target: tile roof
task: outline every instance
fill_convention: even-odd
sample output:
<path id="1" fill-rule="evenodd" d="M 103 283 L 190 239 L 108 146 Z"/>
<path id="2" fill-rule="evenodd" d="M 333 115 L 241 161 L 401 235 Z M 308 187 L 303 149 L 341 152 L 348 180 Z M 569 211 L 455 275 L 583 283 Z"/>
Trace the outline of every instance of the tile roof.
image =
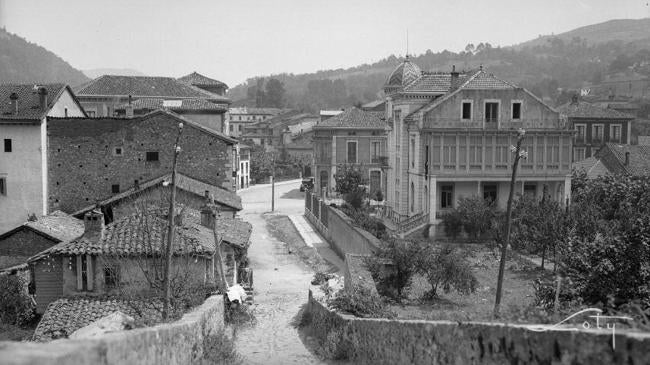
<path id="1" fill-rule="evenodd" d="M 489 74 L 483 70 L 479 70 L 478 72 L 467 78 L 465 83 L 461 84 L 460 89 L 469 90 L 483 90 L 488 89 L 492 90 L 497 89 L 514 89 L 518 87 L 506 81 L 500 79 L 496 77 L 492 74 Z"/>
<path id="2" fill-rule="evenodd" d="M 243 209 L 240 197 L 234 192 L 192 178 L 181 173 L 177 173 L 177 179 L 176 184 L 178 188 L 195 194 L 200 196 L 204 196 L 207 190 L 217 203 L 239 210 Z M 148 189 L 161 186 L 167 181 L 171 181 L 171 172 L 159 177 L 140 183 L 137 190 L 133 187 L 102 201 L 96 203 L 102 206 L 107 206 L 118 202 L 124 199 L 140 194 Z M 93 209 L 97 205 L 93 204 L 73 213 L 72 216 L 80 216 Z"/>
<path id="3" fill-rule="evenodd" d="M 218 101 L 231 102 L 228 98 L 209 92 L 199 88 L 176 80 L 170 77 L 130 76 L 104 75 L 93 80 L 77 88 L 76 93 L 79 97 L 90 96 L 125 96 L 130 95 L 135 98 L 148 97 L 181 98 L 200 98 Z"/>
<path id="4" fill-rule="evenodd" d="M 250 244 L 250 238 L 252 231 L 252 225 L 238 218 L 224 218 L 223 217 L 215 219 L 218 234 L 222 237 L 223 241 L 229 244 L 237 246 L 241 248 L 247 248 Z M 186 217 L 186 221 L 196 225 L 200 225 L 201 214 L 198 210 L 189 208 L 185 210 Z"/>
<path id="5" fill-rule="evenodd" d="M 584 118 L 607 119 L 634 119 L 634 117 L 628 114 L 623 113 L 616 110 L 598 106 L 593 104 L 582 101 L 576 102 L 569 102 L 557 108 L 560 113 L 570 118 Z"/>
<path id="6" fill-rule="evenodd" d="M 218 80 L 212 79 L 200 74 L 196 72 L 193 72 L 189 74 L 178 78 L 177 80 L 181 82 L 193 85 L 202 86 L 220 86 L 225 88 L 229 88 L 225 83 Z"/>
<path id="7" fill-rule="evenodd" d="M 383 99 L 378 99 L 364 104 L 362 105 L 362 109 L 368 109 L 377 107 L 383 104 L 385 104 L 385 100 Z"/>
<path id="8" fill-rule="evenodd" d="M 644 145 L 624 145 L 612 143 L 608 143 L 597 153 L 597 157 L 601 158 L 608 170 L 614 173 L 624 172 L 637 176 L 645 176 L 650 175 L 650 146 Z M 609 151 L 616 161 L 609 161 L 606 157 Z M 626 153 L 629 153 L 629 164 L 625 166 Z"/>
<path id="9" fill-rule="evenodd" d="M 242 114 L 253 115 L 277 115 L 287 111 L 279 108 L 265 108 L 243 107 L 235 107 L 233 108 L 229 108 L 229 113 L 236 115 Z"/>
<path id="10" fill-rule="evenodd" d="M 600 176 L 605 175 L 610 172 L 600 159 L 594 157 L 590 157 L 583 160 L 574 162 L 572 166 L 573 170 L 582 170 L 586 173 L 588 178 L 594 178 Z"/>
<path id="11" fill-rule="evenodd" d="M 449 91 L 451 86 L 451 75 L 448 73 L 425 73 L 421 77 L 404 87 L 403 92 L 408 93 L 422 92 L 441 93 L 445 93 Z"/>
<path id="12" fill-rule="evenodd" d="M 421 76 L 421 69 L 414 63 L 407 56 L 406 59 L 395 68 L 388 77 L 384 86 L 385 87 L 401 87 L 406 85 L 412 82 Z"/>
<path id="13" fill-rule="evenodd" d="M 386 122 L 383 118 L 384 114 L 383 112 L 374 112 L 364 111 L 355 107 L 353 107 L 346 110 L 342 113 L 327 119 L 314 126 L 315 129 L 326 128 L 358 128 L 381 129 L 389 128 Z"/>
<path id="14" fill-rule="evenodd" d="M 167 234 L 167 221 L 161 214 L 151 211 L 144 214 L 134 214 L 120 218 L 113 222 L 106 225 L 102 237 L 84 235 L 75 239 L 62 242 L 30 258 L 28 262 L 37 261 L 44 257 L 54 255 L 78 255 L 82 254 L 97 255 L 123 256 L 160 255 L 164 253 L 164 244 Z M 183 254 L 210 255 L 214 253 L 214 241 L 210 229 L 194 224 L 184 224 L 175 228 L 174 249 L 174 254 L 179 255 Z"/>
<path id="15" fill-rule="evenodd" d="M 134 100 L 131 104 L 135 111 L 145 109 L 151 110 L 160 109 L 165 109 L 173 111 L 193 111 L 197 110 L 204 111 L 210 111 L 223 112 L 227 111 L 227 106 L 209 101 L 205 99 L 182 99 L 178 100 L 159 98 L 146 98 Z M 117 107 L 116 110 L 125 110 L 128 104 L 124 104 Z"/>
<path id="16" fill-rule="evenodd" d="M 17 120 L 41 120 L 56 102 L 65 89 L 68 88 L 65 84 L 58 83 L 54 84 L 37 85 L 33 84 L 0 84 L 0 120 L 6 119 Z M 43 111 L 40 106 L 40 98 L 36 88 L 43 87 L 47 90 L 47 95 L 48 107 L 46 111 Z M 10 97 L 14 92 L 18 97 L 18 114 L 15 113 L 15 107 L 12 106 Z"/>
<path id="17" fill-rule="evenodd" d="M 158 322 L 161 318 L 160 312 L 154 308 L 160 304 L 151 301 L 127 301 L 117 298 L 109 298 L 70 297 L 59 299 L 49 304 L 36 329 L 33 336 L 33 341 L 43 342 L 71 335 L 75 331 L 117 311 L 122 312 L 134 318 L 149 322 Z"/>
<path id="18" fill-rule="evenodd" d="M 61 211 L 57 210 L 48 215 L 39 217 L 36 221 L 27 221 L 24 225 L 47 235 L 61 241 L 71 240 L 82 235 L 84 230 L 84 225 L 82 221 Z"/>
<path id="19" fill-rule="evenodd" d="M 271 127 L 288 126 L 300 123 L 303 119 L 312 119 L 316 120 L 320 118 L 316 115 L 308 113 L 304 113 L 299 111 L 291 111 L 276 116 L 264 122 L 268 122 Z"/>

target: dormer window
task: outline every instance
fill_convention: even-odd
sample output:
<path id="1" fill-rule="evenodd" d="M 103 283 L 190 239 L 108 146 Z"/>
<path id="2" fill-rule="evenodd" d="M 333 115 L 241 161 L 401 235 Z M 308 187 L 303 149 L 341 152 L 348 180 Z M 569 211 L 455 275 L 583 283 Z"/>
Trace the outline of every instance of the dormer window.
<path id="1" fill-rule="evenodd" d="M 461 119 L 464 120 L 471 120 L 472 118 L 472 102 L 470 101 L 463 101 L 462 104 L 461 115 Z"/>

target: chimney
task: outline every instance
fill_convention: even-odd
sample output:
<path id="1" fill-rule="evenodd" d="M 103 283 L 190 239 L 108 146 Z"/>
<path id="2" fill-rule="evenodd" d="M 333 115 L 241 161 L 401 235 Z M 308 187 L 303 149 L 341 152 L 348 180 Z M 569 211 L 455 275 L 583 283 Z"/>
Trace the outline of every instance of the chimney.
<path id="1" fill-rule="evenodd" d="M 15 114 L 18 114 L 19 110 L 18 101 L 19 98 L 17 94 L 15 93 L 11 93 L 10 97 L 11 103 L 12 108 Z"/>
<path id="2" fill-rule="evenodd" d="M 456 70 L 455 65 L 452 65 L 452 70 L 450 74 L 451 76 L 450 88 L 451 90 L 455 90 L 458 86 L 459 80 L 459 74 Z"/>
<path id="3" fill-rule="evenodd" d="M 128 95 L 128 104 L 125 109 L 126 118 L 133 118 L 134 116 L 134 110 L 132 104 L 132 96 L 130 95 Z"/>
<path id="4" fill-rule="evenodd" d="M 629 166 L 630 154 L 630 152 L 625 152 L 625 161 L 624 166 Z"/>
<path id="5" fill-rule="evenodd" d="M 84 215 L 84 230 L 83 237 L 93 241 L 102 239 L 104 236 L 105 225 L 104 224 L 104 215 L 98 207 L 92 210 Z"/>
<path id="6" fill-rule="evenodd" d="M 46 88 L 44 87 L 39 87 L 38 90 L 39 99 L 39 103 L 41 111 L 46 111 L 48 106 L 48 102 L 47 97 L 48 99 L 48 93 Z"/>
<path id="7" fill-rule="evenodd" d="M 214 209 L 212 204 L 205 203 L 200 209 L 201 217 L 201 225 L 210 229 L 213 229 L 215 222 L 216 213 Z"/>

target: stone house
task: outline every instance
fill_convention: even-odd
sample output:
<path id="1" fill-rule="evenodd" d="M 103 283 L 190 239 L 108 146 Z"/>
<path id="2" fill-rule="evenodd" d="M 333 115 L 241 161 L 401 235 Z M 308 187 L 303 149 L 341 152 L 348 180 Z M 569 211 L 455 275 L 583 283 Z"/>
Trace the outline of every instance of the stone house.
<path id="1" fill-rule="evenodd" d="M 339 166 L 346 165 L 351 165 L 362 170 L 368 179 L 369 193 L 374 196 L 379 190 L 385 195 L 387 184 L 388 157 L 387 150 L 387 137 L 389 129 L 382 113 L 368 112 L 353 107 L 325 120 L 314 126 L 314 144 L 315 191 L 322 196 L 334 192 L 335 182 L 334 177 Z"/>
<path id="2" fill-rule="evenodd" d="M 250 181 L 250 165 L 251 147 L 247 145 L 242 143 L 237 143 L 237 154 L 238 158 L 237 169 L 237 176 L 235 177 L 236 189 L 238 190 L 249 187 Z"/>
<path id="3" fill-rule="evenodd" d="M 612 109 L 599 106 L 580 100 L 577 95 L 573 97 L 572 101 L 557 108 L 561 116 L 576 133 L 573 142 L 573 163 L 594 156 L 607 142 L 630 145 L 631 140 L 632 123 L 635 118 L 634 116 Z"/>
<path id="4" fill-rule="evenodd" d="M 62 84 L 35 85 L 31 84 L 5 84 L 0 86 L 0 234 L 23 224 L 31 214 L 38 216 L 46 215 L 48 211 L 47 198 L 48 194 L 47 173 L 48 162 L 47 155 L 47 127 L 50 119 L 54 117 L 86 117 L 84 111 L 69 86 Z"/>
<path id="5" fill-rule="evenodd" d="M 422 72 L 408 57 L 390 74 L 384 87 L 387 101 L 385 115 L 391 128 L 388 138 L 388 152 L 391 167 L 388 171 L 388 189 L 387 194 L 388 216 L 404 230 L 413 230 L 429 223 L 435 228 L 444 212 L 455 207 L 461 197 L 478 196 L 492 200 L 500 208 L 506 208 L 513 157 L 509 147 L 516 144 L 517 130 L 523 128 L 526 132 L 522 149 L 528 152 L 528 159 L 521 161 L 516 189 L 518 193 L 539 197 L 544 194 L 564 203 L 570 196 L 571 166 L 571 154 L 574 132 L 560 118 L 559 113 L 526 90 L 498 78 L 482 69 L 464 73 L 453 71 L 449 73 Z"/>
<path id="6" fill-rule="evenodd" d="M 228 130 L 225 120 L 225 113 L 231 100 L 222 95 L 216 94 L 194 85 L 190 74 L 183 78 L 184 82 L 168 77 L 132 76 L 126 76 L 104 75 L 76 88 L 75 92 L 80 102 L 90 117 L 112 117 L 116 115 L 116 109 L 123 109 L 125 114 L 129 116 L 128 104 L 136 100 L 147 99 L 154 99 L 153 104 L 162 103 L 171 106 L 181 104 L 181 109 L 185 99 L 186 110 L 189 104 L 193 103 L 198 104 L 201 100 L 216 104 L 222 112 L 216 114 L 211 108 L 208 112 L 200 111 L 205 109 L 195 109 L 186 113 L 188 118 L 198 123 L 227 135 Z M 152 106 L 146 104 L 142 106 Z"/>
<path id="7" fill-rule="evenodd" d="M 54 211 L 48 215 L 39 217 L 34 220 L 30 220 L 19 226 L 0 235 L 0 269 L 2 269 L 25 263 L 32 256 L 63 241 L 69 240 L 80 236 L 83 232 L 83 222 L 61 211 Z"/>
<path id="8" fill-rule="evenodd" d="M 194 86 L 214 94 L 222 96 L 225 96 L 228 85 L 223 82 L 205 76 L 196 72 L 193 72 L 189 74 L 176 79 L 180 82 Z"/>
<path id="9" fill-rule="evenodd" d="M 274 108 L 261 108 L 239 107 L 229 108 L 227 117 L 229 128 L 229 135 L 236 137 L 240 137 L 244 132 L 245 127 L 255 122 L 262 121 L 272 118 L 282 112 L 282 109 Z"/>
<path id="10" fill-rule="evenodd" d="M 48 205 L 51 210 L 57 209 L 71 213 L 121 193 L 142 183 L 171 173 L 175 141 L 179 131 L 179 122 L 184 125 L 180 142 L 181 152 L 178 157 L 177 172 L 209 185 L 232 191 L 236 140 L 168 111 L 158 110 L 143 116 L 128 119 L 112 118 L 62 118 L 52 119 L 47 128 L 48 138 L 47 158 L 48 162 Z"/>
<path id="11" fill-rule="evenodd" d="M 249 124 L 244 127 L 244 133 L 241 137 L 242 140 L 248 140 L 257 145 L 262 145 L 268 150 L 281 150 L 282 146 L 290 143 L 292 139 L 303 133 L 309 132 L 320 121 L 318 116 L 293 110 L 278 115 L 269 119 Z"/>

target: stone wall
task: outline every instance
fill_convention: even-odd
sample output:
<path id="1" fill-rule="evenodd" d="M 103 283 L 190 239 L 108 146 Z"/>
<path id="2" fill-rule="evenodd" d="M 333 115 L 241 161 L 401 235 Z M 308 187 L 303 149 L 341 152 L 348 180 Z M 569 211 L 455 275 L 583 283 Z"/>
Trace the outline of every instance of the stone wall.
<path id="1" fill-rule="evenodd" d="M 194 363 L 203 356 L 204 344 L 208 337 L 223 329 L 224 304 L 221 296 L 217 295 L 209 298 L 200 306 L 177 321 L 152 327 L 106 334 L 93 339 L 75 340 L 65 339 L 44 343 L 16 342 L 0 342 L 0 364 L 11 365 L 40 364 L 44 365 L 63 364 L 70 365 L 91 364 L 95 365 L 126 364 L 167 364 L 171 365 L 178 364 L 186 365 Z"/>
<path id="2" fill-rule="evenodd" d="M 18 231 L 1 239 L 0 240 L 0 268 L 4 268 L 23 263 L 30 257 L 58 243 L 27 228 L 23 228 Z"/>
<path id="3" fill-rule="evenodd" d="M 347 254 L 371 255 L 376 250 L 382 242 L 370 233 L 358 227 L 353 226 L 351 218 L 339 210 L 325 204 L 314 195 L 308 192 L 306 194 L 305 216 L 320 233 L 331 243 L 333 248 L 342 259 Z"/>
<path id="4" fill-rule="evenodd" d="M 313 333 L 320 341 L 326 341 L 331 353 L 346 357 L 356 364 L 484 364 L 488 365 L 515 364 L 650 364 L 650 334 L 615 334 L 616 348 L 612 349 L 612 332 L 591 330 L 534 332 L 530 326 L 467 322 L 364 319 L 333 312 L 314 299 L 310 290 L 307 313 Z"/>
<path id="5" fill-rule="evenodd" d="M 70 213 L 114 195 L 113 184 L 121 191 L 133 187 L 136 180 L 141 183 L 171 172 L 175 140 L 178 133 L 178 123 L 183 121 L 165 112 L 156 112 L 140 118 L 126 119 L 105 118 L 87 119 L 82 118 L 52 119 L 48 125 L 48 168 L 49 206 L 51 210 L 58 209 Z M 219 135 L 195 124 L 185 123 L 180 144 L 182 150 L 178 160 L 178 172 L 206 183 L 232 191 L 233 152 L 233 140 Z M 147 152 L 158 152 L 157 161 L 147 161 Z"/>

